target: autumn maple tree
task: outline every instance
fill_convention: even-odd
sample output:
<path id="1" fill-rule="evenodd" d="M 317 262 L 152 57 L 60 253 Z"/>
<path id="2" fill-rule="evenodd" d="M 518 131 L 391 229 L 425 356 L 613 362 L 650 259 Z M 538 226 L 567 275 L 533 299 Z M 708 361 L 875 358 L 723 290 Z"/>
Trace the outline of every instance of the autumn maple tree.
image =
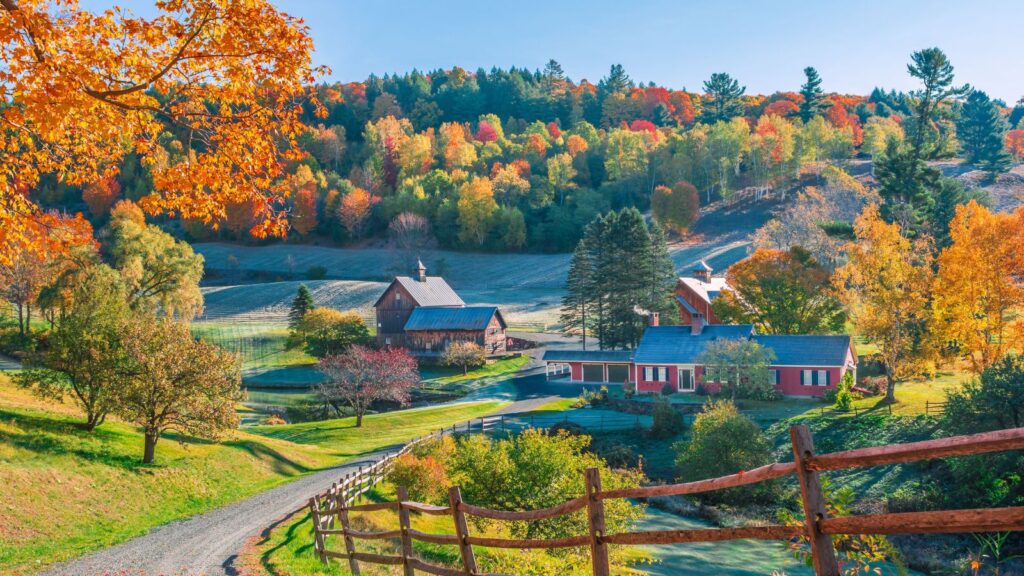
<path id="1" fill-rule="evenodd" d="M 877 345 L 879 358 L 887 380 L 886 402 L 894 402 L 896 382 L 921 374 L 928 368 L 932 350 L 928 329 L 930 287 L 932 279 L 930 251 L 921 241 L 914 242 L 903 235 L 900 226 L 883 221 L 877 205 L 869 205 L 857 219 L 854 226 L 856 240 L 845 245 L 848 263 L 837 270 L 834 279 L 841 300 L 846 306 L 856 332 L 866 340 Z"/>
<path id="2" fill-rule="evenodd" d="M 317 393 L 326 402 L 337 409 L 344 405 L 352 410 L 356 419 L 355 427 L 361 427 L 363 417 L 375 401 L 393 401 L 402 404 L 408 403 L 411 391 L 420 381 L 416 360 L 401 349 L 390 349 L 376 350 L 360 345 L 353 345 L 344 353 L 326 355 L 318 364 L 316 368 L 326 376 L 327 382 L 318 386 Z"/>
<path id="3" fill-rule="evenodd" d="M 932 306 L 936 318 L 935 327 L 941 340 L 952 344 L 958 354 L 967 360 L 972 371 L 979 374 L 999 360 L 1009 349 L 1018 348 L 1024 333 L 1015 329 L 1014 312 L 1024 306 L 1024 284 L 1021 280 L 1023 268 L 1019 247 L 1024 239 L 1023 212 L 1016 215 L 992 212 L 972 200 L 965 205 L 958 206 L 950 225 L 951 245 L 943 250 L 938 258 L 938 273 L 935 280 Z"/>
<path id="4" fill-rule="evenodd" d="M 121 159 L 132 151 L 151 171 L 154 190 L 140 202 L 149 213 L 162 212 L 214 225 L 225 217 L 225 205 L 252 201 L 257 209 L 251 231 L 256 236 L 283 235 L 287 228 L 287 183 L 281 178 L 285 159 L 298 159 L 297 137 L 308 130 L 299 118 L 305 104 L 319 105 L 308 88 L 324 70 L 311 65 L 312 40 L 303 21 L 277 10 L 266 0 L 160 0 L 153 18 L 144 18 L 118 7 L 95 13 L 81 8 L 75 0 L 0 0 L 0 110 L 0 260 L 8 261 L 21 251 L 47 249 L 35 242 L 49 221 L 31 194 L 43 175 L 51 174 L 66 185 L 86 186 L 117 175 Z"/>

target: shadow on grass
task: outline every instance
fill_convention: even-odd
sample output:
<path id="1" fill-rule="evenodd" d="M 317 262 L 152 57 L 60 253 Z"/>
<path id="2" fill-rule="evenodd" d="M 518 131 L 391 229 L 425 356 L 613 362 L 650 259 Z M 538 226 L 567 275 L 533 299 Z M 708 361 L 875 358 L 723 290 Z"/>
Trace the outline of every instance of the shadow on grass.
<path id="1" fill-rule="evenodd" d="M 261 461 L 269 462 L 276 473 L 284 475 L 298 475 L 313 471 L 316 468 L 311 468 L 297 462 L 287 457 L 275 450 L 257 442 L 250 440 L 234 440 L 223 442 L 225 446 L 236 448 L 244 450 Z"/>
<path id="2" fill-rule="evenodd" d="M 0 444 L 6 444 L 42 455 L 55 456 L 72 456 L 128 470 L 136 470 L 150 467 L 142 464 L 139 456 L 118 451 L 112 444 L 128 440 L 123 433 L 99 427 L 90 432 L 81 428 L 80 423 L 73 420 L 28 414 L 0 409 L 0 419 L 14 422 L 25 433 L 12 433 L 0 430 Z M 142 446 L 140 441 L 139 450 L 141 455 Z"/>

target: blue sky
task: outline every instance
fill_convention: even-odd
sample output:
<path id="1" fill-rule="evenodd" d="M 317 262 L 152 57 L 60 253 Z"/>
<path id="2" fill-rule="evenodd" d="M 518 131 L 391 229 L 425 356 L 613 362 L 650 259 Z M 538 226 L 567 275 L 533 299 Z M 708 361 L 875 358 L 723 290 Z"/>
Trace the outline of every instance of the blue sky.
<path id="1" fill-rule="evenodd" d="M 1020 41 L 1024 4 L 1019 0 L 866 0 L 862 1 L 652 0 L 609 1 L 522 0 L 511 2 L 475 0 L 275 0 L 277 7 L 306 19 L 316 42 L 316 62 L 332 68 L 331 80 L 363 80 L 367 75 L 461 66 L 468 69 L 516 66 L 539 69 L 550 57 L 558 60 L 571 78 L 598 81 L 612 63 L 621 63 L 634 80 L 696 90 L 712 72 L 727 71 L 747 86 L 749 94 L 797 89 L 803 78 L 801 69 L 810 64 L 819 69 L 827 91 L 866 94 L 874 85 L 905 90 L 915 86 L 905 71 L 911 51 L 937 45 L 951 57 L 959 82 L 967 82 L 1011 103 L 1024 95 L 1024 42 Z M 150 13 L 151 0 L 120 0 L 140 13 Z M 115 0 L 82 0 L 89 7 L 110 6 Z"/>

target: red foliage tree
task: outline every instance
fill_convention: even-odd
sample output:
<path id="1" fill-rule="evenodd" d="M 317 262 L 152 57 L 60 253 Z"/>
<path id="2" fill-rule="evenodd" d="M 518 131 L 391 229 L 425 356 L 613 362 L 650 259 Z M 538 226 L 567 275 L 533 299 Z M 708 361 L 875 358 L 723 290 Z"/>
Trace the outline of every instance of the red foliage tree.
<path id="1" fill-rule="evenodd" d="M 549 122 L 546 127 L 549 135 L 554 141 L 561 137 L 562 132 L 558 126 L 555 122 Z"/>
<path id="2" fill-rule="evenodd" d="M 646 131 L 652 134 L 657 134 L 657 128 L 651 121 L 640 119 L 636 119 L 638 120 L 633 120 L 629 127 L 631 131 L 636 132 L 642 131 Z"/>
<path id="3" fill-rule="evenodd" d="M 316 185 L 312 181 L 302 186 L 295 194 L 291 218 L 291 223 L 296 232 L 302 236 L 308 235 L 317 225 L 318 221 L 316 199 Z"/>
<path id="4" fill-rule="evenodd" d="M 87 185 L 83 190 L 83 200 L 87 205 L 91 214 L 95 217 L 100 217 L 106 214 L 118 199 L 120 195 L 120 185 L 114 177 L 107 177 L 97 182 Z"/>
<path id="5" fill-rule="evenodd" d="M 787 99 L 781 99 L 767 105 L 764 110 L 763 114 L 770 115 L 776 115 L 782 117 L 787 117 L 799 112 L 799 108 L 797 104 Z"/>
<path id="6" fill-rule="evenodd" d="M 1007 132 L 1005 138 L 1005 144 L 1007 149 L 1012 155 L 1018 159 L 1024 159 L 1024 129 L 1015 129 Z"/>
<path id="7" fill-rule="evenodd" d="M 478 129 L 474 137 L 477 141 L 484 142 L 495 142 L 497 139 L 497 132 L 487 120 L 481 120 L 478 125 Z"/>
<path id="8" fill-rule="evenodd" d="M 327 377 L 327 382 L 319 386 L 317 392 L 320 397 L 335 406 L 344 405 L 352 409 L 356 418 L 356 427 L 361 427 L 363 417 L 375 401 L 393 401 L 403 405 L 409 402 L 411 390 L 421 382 L 417 362 L 402 349 L 390 349 L 376 350 L 360 345 L 354 345 L 342 354 L 328 354 L 316 366 Z"/>

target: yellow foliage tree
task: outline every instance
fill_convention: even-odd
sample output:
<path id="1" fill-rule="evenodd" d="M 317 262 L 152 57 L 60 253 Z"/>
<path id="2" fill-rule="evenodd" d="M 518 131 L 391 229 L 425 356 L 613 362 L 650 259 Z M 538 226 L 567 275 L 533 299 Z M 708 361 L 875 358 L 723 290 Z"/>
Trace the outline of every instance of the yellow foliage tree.
<path id="1" fill-rule="evenodd" d="M 487 236 L 492 215 L 497 209 L 497 204 L 494 199 L 492 184 L 489 178 L 485 177 L 474 178 L 460 187 L 457 205 L 458 212 L 459 238 L 465 244 L 478 247 L 482 246 Z"/>
<path id="2" fill-rule="evenodd" d="M 0 260 L 7 261 L 22 250 L 41 250 L 32 233 L 46 224 L 30 192 L 44 174 L 53 174 L 68 185 L 83 186 L 117 174 L 120 158 L 133 151 L 151 168 L 155 191 L 141 201 L 146 211 L 168 213 L 213 224 L 224 217 L 226 204 L 254 199 L 259 211 L 255 235 L 284 235 L 288 225 L 282 158 L 300 159 L 297 137 L 308 130 L 300 119 L 306 101 L 322 112 L 309 87 L 324 70 L 311 65 L 312 40 L 303 21 L 275 9 L 267 0 L 170 0 L 156 3 L 157 16 L 144 19 L 118 7 L 95 13 L 80 8 L 75 0 L 0 0 L 0 100 L 13 104 L 0 109 Z M 179 137 L 180 149 L 170 154 L 162 142 L 169 130 Z"/>
<path id="3" fill-rule="evenodd" d="M 938 258 L 938 272 L 934 284 L 932 301 L 936 333 L 940 340 L 954 345 L 959 354 L 969 362 L 972 371 L 979 374 L 1005 354 L 1009 349 L 1019 347 L 1021 333 L 1013 329 L 1011 318 L 1013 312 L 1024 305 L 1024 284 L 1021 280 L 1020 253 L 1024 241 L 1021 212 L 1017 215 L 994 213 L 972 200 L 967 204 L 956 207 L 956 214 L 950 224 L 951 245 L 943 250 Z"/>
<path id="4" fill-rule="evenodd" d="M 888 384 L 886 400 L 894 403 L 896 382 L 919 375 L 930 367 L 933 347 L 929 337 L 929 295 L 932 279 L 930 250 L 904 237 L 899 226 L 882 221 L 877 205 L 868 205 L 856 221 L 854 227 L 856 240 L 845 245 L 848 263 L 836 271 L 834 279 L 840 298 L 847 308 L 856 331 L 867 340 L 877 345 Z"/>

